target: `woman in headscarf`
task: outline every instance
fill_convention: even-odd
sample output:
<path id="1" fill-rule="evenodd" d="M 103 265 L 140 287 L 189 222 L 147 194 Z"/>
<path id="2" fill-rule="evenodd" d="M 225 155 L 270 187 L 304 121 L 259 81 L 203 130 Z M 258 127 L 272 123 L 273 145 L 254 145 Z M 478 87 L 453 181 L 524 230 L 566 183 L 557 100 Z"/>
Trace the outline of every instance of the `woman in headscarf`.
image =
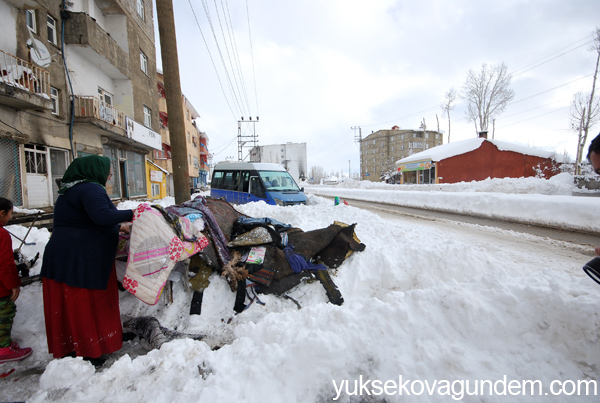
<path id="1" fill-rule="evenodd" d="M 52 234 L 44 252 L 42 268 L 44 309 L 47 339 L 49 351 L 56 359 L 68 356 L 82 356 L 98 366 L 104 361 L 99 356 L 119 350 L 122 346 L 122 327 L 118 302 L 118 287 L 114 263 L 118 241 L 120 223 L 131 221 L 133 217 L 133 210 L 117 210 L 107 194 L 105 186 L 111 174 L 110 158 L 92 155 L 74 159 L 65 172 L 54 211 Z"/>

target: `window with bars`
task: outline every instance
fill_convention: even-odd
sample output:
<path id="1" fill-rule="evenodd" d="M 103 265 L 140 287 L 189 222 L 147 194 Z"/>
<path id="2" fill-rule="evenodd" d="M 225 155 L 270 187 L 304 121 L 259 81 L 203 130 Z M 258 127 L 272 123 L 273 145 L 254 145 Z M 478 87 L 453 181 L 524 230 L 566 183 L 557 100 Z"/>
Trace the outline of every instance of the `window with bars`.
<path id="1" fill-rule="evenodd" d="M 48 171 L 47 169 L 46 154 L 46 147 L 37 145 L 26 144 L 24 147 L 25 149 L 25 159 L 26 171 L 27 173 L 40 174 L 47 175 Z"/>

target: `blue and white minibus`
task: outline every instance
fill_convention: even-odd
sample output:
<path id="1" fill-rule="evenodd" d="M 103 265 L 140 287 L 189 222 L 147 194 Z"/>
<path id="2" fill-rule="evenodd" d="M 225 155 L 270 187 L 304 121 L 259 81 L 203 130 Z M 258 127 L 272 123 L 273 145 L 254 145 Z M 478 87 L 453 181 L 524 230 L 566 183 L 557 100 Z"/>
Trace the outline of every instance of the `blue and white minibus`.
<path id="1" fill-rule="evenodd" d="M 270 163 L 230 162 L 222 162 L 215 165 L 211 182 L 211 198 L 224 198 L 232 204 L 243 204 L 262 200 L 271 205 L 287 206 L 301 204 L 306 204 L 307 200 L 306 196 L 286 170 L 281 165 Z"/>

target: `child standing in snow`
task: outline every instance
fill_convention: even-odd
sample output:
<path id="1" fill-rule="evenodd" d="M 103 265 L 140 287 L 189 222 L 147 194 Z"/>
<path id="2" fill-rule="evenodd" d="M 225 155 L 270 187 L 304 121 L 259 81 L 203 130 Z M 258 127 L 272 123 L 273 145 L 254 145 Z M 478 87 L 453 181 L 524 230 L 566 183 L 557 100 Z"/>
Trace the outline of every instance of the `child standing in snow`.
<path id="1" fill-rule="evenodd" d="M 12 245 L 12 241 L 8 232 L 3 228 L 12 217 L 13 205 L 11 201 L 5 198 L 0 197 L 0 364 L 5 362 L 22 360 L 32 354 L 32 348 L 20 348 L 16 342 L 12 342 L 11 337 L 12 324 L 16 313 L 16 307 L 15 302 L 19 295 L 21 281 L 14 260 Z"/>

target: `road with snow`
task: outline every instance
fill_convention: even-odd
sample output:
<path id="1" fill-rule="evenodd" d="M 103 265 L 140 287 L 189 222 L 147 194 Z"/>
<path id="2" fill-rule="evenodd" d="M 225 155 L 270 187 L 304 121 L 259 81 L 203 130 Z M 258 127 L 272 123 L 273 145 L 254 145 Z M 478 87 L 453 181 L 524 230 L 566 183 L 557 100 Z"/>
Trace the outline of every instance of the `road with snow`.
<path id="1" fill-rule="evenodd" d="M 456 228 L 466 229 L 466 231 L 478 231 L 478 227 L 490 227 L 504 230 L 505 235 L 510 236 L 512 232 L 533 235 L 539 243 L 545 242 L 543 238 L 549 238 L 548 240 L 562 241 L 566 247 L 583 250 L 585 255 L 589 257 L 593 256 L 593 250 L 596 245 L 600 245 L 600 235 L 579 231 L 560 230 L 539 226 L 523 224 L 468 215 L 402 206 L 345 198 L 352 206 L 365 209 L 377 214 L 386 219 L 399 219 L 410 220 L 416 223 L 423 224 L 439 225 L 449 230 Z"/>

